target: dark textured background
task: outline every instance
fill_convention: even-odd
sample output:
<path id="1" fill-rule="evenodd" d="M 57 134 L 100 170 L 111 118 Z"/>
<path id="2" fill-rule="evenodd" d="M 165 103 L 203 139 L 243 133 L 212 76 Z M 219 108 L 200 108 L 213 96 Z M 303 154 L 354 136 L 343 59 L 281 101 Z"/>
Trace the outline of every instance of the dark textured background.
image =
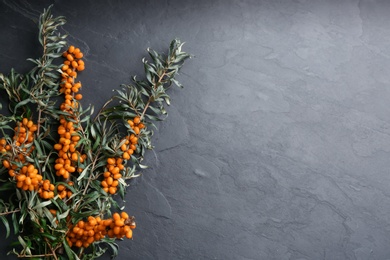
<path id="1" fill-rule="evenodd" d="M 390 1 L 383 0 L 341 1 L 307 0 L 285 1 L 91 1 L 55 1 L 54 14 L 67 16 L 68 22 L 64 30 L 70 34 L 69 42 L 80 47 L 85 52 L 86 70 L 80 78 L 83 83 L 84 102 L 99 105 L 111 95 L 111 91 L 122 83 L 128 83 L 131 75 L 142 73 L 141 60 L 148 46 L 160 51 L 165 50 L 171 39 L 177 37 L 187 42 L 183 49 L 197 56 L 185 64 L 179 79 L 185 86 L 184 90 L 173 89 L 169 118 L 161 124 L 155 138 L 155 152 L 150 152 L 145 161 L 152 167 L 133 183 L 127 198 L 127 211 L 136 216 L 138 227 L 134 233 L 134 240 L 120 242 L 119 259 L 329 259 L 390 259 L 390 159 Z M 29 65 L 25 58 L 40 56 L 35 21 L 42 9 L 54 1 L 20 1 L 2 0 L 0 6 L 0 72 L 8 72 L 12 66 L 25 73 Z M 5 254 L 7 241 L 1 240 L 1 252 Z"/>

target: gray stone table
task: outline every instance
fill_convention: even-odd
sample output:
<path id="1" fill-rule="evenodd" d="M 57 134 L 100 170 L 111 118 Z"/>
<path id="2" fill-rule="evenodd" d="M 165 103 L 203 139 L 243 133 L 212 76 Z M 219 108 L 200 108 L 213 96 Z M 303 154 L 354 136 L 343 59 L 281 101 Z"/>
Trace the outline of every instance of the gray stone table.
<path id="1" fill-rule="evenodd" d="M 160 51 L 165 50 L 171 39 L 177 37 L 186 42 L 184 49 L 196 57 L 186 63 L 179 78 L 186 88 L 173 90 L 168 120 L 160 124 L 154 138 L 155 150 L 147 155 L 145 162 L 151 167 L 132 183 L 126 198 L 127 211 L 136 216 L 137 224 L 133 240 L 120 242 L 119 259 L 248 259 L 315 259 L 390 259 L 390 7 L 390 0 L 355 0 L 333 1 L 315 0 L 275 1 L 271 0 L 213 1 L 166 0 L 161 1 L 21 1 L 1 0 L 0 5 L 0 72 L 7 72 L 13 67 L 25 73 L 30 65 L 25 60 L 40 54 L 35 21 L 44 7 L 54 2 L 54 14 L 67 16 L 68 23 L 63 28 L 69 35 L 69 42 L 82 48 L 85 54 L 86 68 L 82 75 L 84 102 L 101 105 L 121 83 L 130 83 L 130 76 L 142 73 L 142 59 L 148 46 Z M 1 239 L 1 254 L 5 254 L 9 240 Z M 11 256 L 0 259 L 15 259 Z"/>

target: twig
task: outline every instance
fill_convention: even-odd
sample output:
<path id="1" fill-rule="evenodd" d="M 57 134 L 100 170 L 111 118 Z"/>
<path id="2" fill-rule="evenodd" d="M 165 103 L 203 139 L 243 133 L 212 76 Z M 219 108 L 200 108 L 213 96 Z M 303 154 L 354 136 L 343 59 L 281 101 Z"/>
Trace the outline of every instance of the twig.
<path id="1" fill-rule="evenodd" d="M 5 213 L 0 213 L 0 216 L 8 215 L 9 214 L 18 212 L 22 211 L 20 209 L 16 209 L 16 210 L 4 212 Z"/>

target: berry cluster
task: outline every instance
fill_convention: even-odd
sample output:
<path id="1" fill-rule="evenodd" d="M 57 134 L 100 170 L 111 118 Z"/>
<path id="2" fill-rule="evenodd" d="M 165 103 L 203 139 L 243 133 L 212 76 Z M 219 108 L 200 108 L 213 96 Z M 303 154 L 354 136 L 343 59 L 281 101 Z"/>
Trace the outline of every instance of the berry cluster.
<path id="1" fill-rule="evenodd" d="M 109 229 L 107 232 L 107 236 L 111 238 L 115 238 L 120 239 L 124 237 L 131 239 L 132 237 L 132 229 L 135 229 L 136 225 L 133 217 L 129 217 L 127 213 L 125 212 L 121 212 L 121 214 L 117 213 L 113 213 L 112 220 L 113 220 L 109 227 Z"/>
<path id="2" fill-rule="evenodd" d="M 117 186 L 119 185 L 119 181 L 118 181 L 122 176 L 120 172 L 120 171 L 124 169 L 126 167 L 122 164 L 123 160 L 123 159 L 119 158 L 115 159 L 116 158 L 108 158 L 107 160 L 107 164 L 106 166 L 107 170 L 104 174 L 104 179 L 101 183 L 101 187 L 102 186 L 104 191 L 111 194 L 115 194 L 117 191 Z"/>
<path id="3" fill-rule="evenodd" d="M 5 153 L 11 149 L 11 146 L 9 145 L 7 145 L 7 143 L 5 139 L 0 139 L 0 153 Z"/>
<path id="4" fill-rule="evenodd" d="M 48 180 L 43 180 L 42 176 L 32 163 L 26 162 L 26 156 L 30 156 L 35 147 L 32 144 L 34 140 L 35 134 L 38 128 L 32 121 L 24 117 L 21 122 L 18 122 L 16 127 L 14 128 L 15 132 L 12 145 L 8 145 L 5 139 L 0 139 L 0 150 L 5 153 L 12 150 L 14 155 L 9 158 L 11 160 L 3 159 L 3 166 L 8 170 L 9 176 L 16 180 L 16 187 L 26 191 L 37 191 L 41 198 L 46 199 L 50 199 L 54 197 L 54 185 Z"/>
<path id="5" fill-rule="evenodd" d="M 63 199 L 67 197 L 69 198 L 71 197 L 73 193 L 68 189 L 67 189 L 65 185 L 59 184 L 57 187 L 57 193 L 60 198 Z M 71 181 L 70 180 L 67 184 L 71 186 L 73 186 L 73 182 Z"/>
<path id="6" fill-rule="evenodd" d="M 71 173 L 80 172 L 84 169 L 78 167 L 79 163 L 83 163 L 87 156 L 79 153 L 76 149 L 80 137 L 77 132 L 78 130 L 77 126 L 78 120 L 73 111 L 78 108 L 78 100 L 82 100 L 82 94 L 76 94 L 82 86 L 80 82 L 75 83 L 75 79 L 77 76 L 77 71 L 81 71 L 84 70 L 84 63 L 81 59 L 83 55 L 79 48 L 75 48 L 74 46 L 70 46 L 67 51 L 62 54 L 67 59 L 62 67 L 62 79 L 60 92 L 64 94 L 66 100 L 61 104 L 60 109 L 68 114 L 67 116 L 61 116 L 60 121 L 60 125 L 58 128 L 58 133 L 60 137 L 59 142 L 53 146 L 58 152 L 58 158 L 55 165 L 56 173 L 57 176 L 61 176 L 65 179 L 69 179 Z"/>
<path id="7" fill-rule="evenodd" d="M 105 237 L 106 235 L 111 238 L 132 238 L 132 231 L 136 226 L 134 221 L 134 217 L 129 217 L 126 212 L 121 212 L 121 214 L 117 213 L 113 214 L 112 218 L 106 219 L 102 219 L 98 217 L 89 216 L 87 221 L 80 220 L 77 224 L 71 226 L 68 233 L 66 237 L 69 246 L 82 247 L 87 248 L 91 244 L 96 241 L 98 241 Z"/>
<path id="8" fill-rule="evenodd" d="M 123 144 L 121 145 L 121 149 L 123 153 L 122 156 L 123 159 L 128 160 L 132 157 L 131 156 L 135 151 L 137 147 L 138 139 L 138 137 L 136 137 L 140 134 L 141 128 L 142 130 L 145 126 L 141 121 L 140 117 L 136 116 L 133 120 L 129 120 L 127 121 L 129 125 L 135 134 L 132 134 L 126 137 Z"/>
<path id="9" fill-rule="evenodd" d="M 38 170 L 35 168 L 33 164 L 29 164 L 24 166 L 19 170 L 17 174 L 16 174 L 15 170 L 11 169 L 9 171 L 9 175 L 12 177 L 16 176 L 15 178 L 17 182 L 17 187 L 26 191 L 28 190 L 31 191 L 39 189 L 39 185 L 42 181 L 42 177 L 39 173 L 38 175 Z M 5 165 L 4 166 L 7 168 Z"/>
<path id="10" fill-rule="evenodd" d="M 146 126 L 141 122 L 141 120 L 139 116 L 136 116 L 133 120 L 129 120 L 127 121 L 130 126 L 136 135 L 138 135 L 140 133 L 141 129 L 142 129 Z"/>

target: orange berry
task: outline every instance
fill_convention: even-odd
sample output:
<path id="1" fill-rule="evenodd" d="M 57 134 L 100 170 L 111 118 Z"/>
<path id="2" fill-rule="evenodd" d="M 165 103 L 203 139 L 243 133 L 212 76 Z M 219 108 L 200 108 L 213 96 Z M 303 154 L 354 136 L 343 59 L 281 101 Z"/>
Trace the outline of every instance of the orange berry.
<path id="1" fill-rule="evenodd" d="M 127 213 L 125 212 L 121 212 L 121 214 L 120 214 L 123 219 L 128 219 L 129 217 Z"/>
<path id="2" fill-rule="evenodd" d="M 107 233 L 108 237 L 113 238 L 115 235 L 113 230 L 109 230 Z"/>
<path id="3" fill-rule="evenodd" d="M 7 160 L 3 160 L 3 166 L 6 168 L 10 168 L 10 164 Z"/>
<path id="4" fill-rule="evenodd" d="M 112 219 L 107 219 L 103 221 L 103 225 L 107 227 L 111 225 L 113 221 Z"/>
<path id="5" fill-rule="evenodd" d="M 131 239 L 132 237 L 132 230 L 131 229 L 127 232 L 126 233 L 126 238 Z"/>
<path id="6" fill-rule="evenodd" d="M 127 233 L 130 229 L 131 230 L 130 226 L 127 226 L 127 225 L 123 227 L 123 233 Z"/>
<path id="7" fill-rule="evenodd" d="M 77 240 L 77 243 L 76 241 L 75 246 L 80 248 L 81 246 L 82 248 L 83 242 L 81 240 Z"/>
<path id="8" fill-rule="evenodd" d="M 92 217 L 91 216 L 88 220 L 90 225 L 93 226 L 95 226 L 97 223 L 96 219 Z"/>
<path id="9" fill-rule="evenodd" d="M 76 58 L 81 59 L 83 57 L 83 53 L 79 52 L 80 53 L 76 53 L 75 56 Z"/>
<path id="10" fill-rule="evenodd" d="M 75 95 L 75 97 L 76 100 L 81 100 L 83 96 L 81 95 L 83 94 L 79 94 Z"/>
<path id="11" fill-rule="evenodd" d="M 93 243 L 95 241 L 94 236 L 94 234 L 92 235 L 88 238 L 86 242 L 89 244 Z M 91 231 L 93 232 L 92 229 Z"/>
<path id="12" fill-rule="evenodd" d="M 76 142 L 80 140 L 80 136 L 76 135 L 73 135 L 71 138 L 72 141 Z"/>
<path id="13" fill-rule="evenodd" d="M 121 178 L 123 176 L 119 173 L 118 173 L 114 175 L 113 178 L 114 179 L 116 180 Z"/>
<path id="14" fill-rule="evenodd" d="M 130 156 L 128 152 L 124 152 L 122 156 L 124 158 L 122 159 L 129 160 L 130 158 Z"/>
<path id="15" fill-rule="evenodd" d="M 49 197 L 49 193 L 46 191 L 45 190 L 42 194 L 42 198 L 44 199 L 48 199 Z"/>
<path id="16" fill-rule="evenodd" d="M 106 181 L 109 186 L 111 186 L 113 182 L 113 178 L 112 177 L 108 177 L 106 180 Z"/>
<path id="17" fill-rule="evenodd" d="M 135 124 L 139 124 L 140 122 L 140 117 L 136 116 L 133 120 L 133 121 Z"/>
<path id="18" fill-rule="evenodd" d="M 78 222 L 77 226 L 80 228 L 84 228 L 85 224 L 85 222 L 81 220 L 81 221 Z"/>
<path id="19" fill-rule="evenodd" d="M 26 185 L 31 185 L 31 178 L 30 177 L 26 177 L 24 181 Z"/>
<path id="20" fill-rule="evenodd" d="M 72 44 L 70 47 L 69 45 L 68 52 L 69 53 L 73 53 L 75 49 L 75 48 Z"/>
<path id="21" fill-rule="evenodd" d="M 108 192 L 113 195 L 116 193 L 117 189 L 116 187 L 109 187 L 109 188 Z"/>
<path id="22" fill-rule="evenodd" d="M 63 168 L 63 164 L 58 163 L 56 164 L 55 164 L 54 168 L 57 170 L 59 170 Z"/>
<path id="23" fill-rule="evenodd" d="M 69 54 L 66 55 L 67 60 L 72 61 L 74 60 L 73 55 Z M 69 74 L 69 73 L 68 72 L 68 74 Z"/>
<path id="24" fill-rule="evenodd" d="M 43 185 L 43 189 L 45 190 L 49 190 L 50 184 L 46 182 L 44 182 Z"/>
<path id="25" fill-rule="evenodd" d="M 81 229 L 77 226 L 75 226 L 74 228 L 73 226 L 72 232 L 74 233 L 78 233 L 80 230 Z"/>
<path id="26" fill-rule="evenodd" d="M 11 169 L 10 171 L 9 169 L 9 173 L 10 177 L 14 177 L 15 175 L 15 171 Z"/>
<path id="27" fill-rule="evenodd" d="M 62 199 L 65 198 L 67 195 L 67 191 L 66 190 L 62 190 L 59 195 L 61 199 L 62 197 Z"/>
<path id="28" fill-rule="evenodd" d="M 119 220 L 115 220 L 115 226 L 119 227 L 123 227 L 125 224 L 123 220 L 124 219 L 117 219 Z"/>
<path id="29" fill-rule="evenodd" d="M 115 164 L 116 162 L 115 158 L 108 158 L 107 161 L 108 164 Z"/>
<path id="30" fill-rule="evenodd" d="M 31 164 L 30 164 L 27 169 L 27 173 L 28 172 L 30 173 L 34 171 L 35 167 Z"/>
<path id="31" fill-rule="evenodd" d="M 73 153 L 71 158 L 72 158 L 73 161 L 78 161 L 78 159 L 79 157 L 77 153 Z"/>
<path id="32" fill-rule="evenodd" d="M 119 220 L 120 220 L 121 217 L 119 213 L 115 212 L 112 216 L 112 218 L 114 221 Z"/>
<path id="33" fill-rule="evenodd" d="M 101 186 L 105 188 L 108 188 L 108 185 L 106 181 L 104 179 L 101 183 Z"/>
<path id="34" fill-rule="evenodd" d="M 121 229 L 119 226 L 115 226 L 113 230 L 113 232 L 116 236 L 117 235 L 120 233 Z"/>
<path id="35" fill-rule="evenodd" d="M 61 184 L 57 186 L 57 190 L 60 191 L 61 191 L 65 190 L 65 186 Z"/>
<path id="36" fill-rule="evenodd" d="M 70 173 L 74 173 L 76 170 L 76 168 L 72 166 L 71 166 L 66 170 Z"/>

